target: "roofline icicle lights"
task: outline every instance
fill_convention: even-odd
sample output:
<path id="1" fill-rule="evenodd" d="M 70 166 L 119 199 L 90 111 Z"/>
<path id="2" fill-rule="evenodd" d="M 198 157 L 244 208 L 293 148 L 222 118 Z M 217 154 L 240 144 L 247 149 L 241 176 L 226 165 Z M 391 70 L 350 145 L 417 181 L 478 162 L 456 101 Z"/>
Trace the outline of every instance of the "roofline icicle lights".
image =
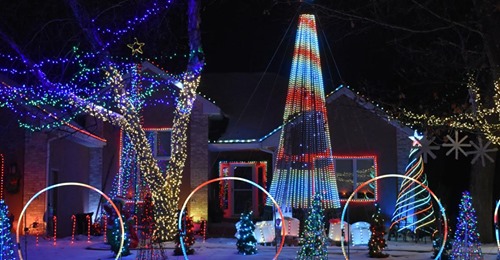
<path id="1" fill-rule="evenodd" d="M 313 14 L 301 14 L 299 20 L 299 24 L 295 43 L 294 54 L 292 63 L 282 129 L 273 178 L 269 191 L 282 207 L 291 208 L 311 208 L 314 194 L 320 191 L 323 199 L 322 206 L 326 208 L 340 208 L 340 203 L 334 170 L 327 116 L 318 42 L 315 18 Z"/>

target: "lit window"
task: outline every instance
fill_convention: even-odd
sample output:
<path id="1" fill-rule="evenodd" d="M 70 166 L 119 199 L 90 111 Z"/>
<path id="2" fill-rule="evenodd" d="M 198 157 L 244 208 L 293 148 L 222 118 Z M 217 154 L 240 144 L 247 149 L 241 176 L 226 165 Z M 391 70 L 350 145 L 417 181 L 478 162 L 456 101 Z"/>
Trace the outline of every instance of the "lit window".
<path id="1" fill-rule="evenodd" d="M 339 196 L 341 200 L 347 200 L 358 186 L 367 181 L 377 176 L 377 162 L 375 156 L 364 156 L 360 157 L 352 156 L 334 156 L 334 160 L 335 172 L 337 180 L 337 185 L 339 192 Z M 354 200 L 376 200 L 377 189 L 377 185 L 376 181 L 370 183 L 359 190 L 353 197 Z"/>

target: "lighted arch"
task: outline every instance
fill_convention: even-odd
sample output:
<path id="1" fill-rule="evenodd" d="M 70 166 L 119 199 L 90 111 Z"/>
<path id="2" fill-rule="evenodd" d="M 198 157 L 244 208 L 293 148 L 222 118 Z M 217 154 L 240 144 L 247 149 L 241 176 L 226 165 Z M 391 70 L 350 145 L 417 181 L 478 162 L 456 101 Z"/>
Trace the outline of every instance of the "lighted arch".
<path id="1" fill-rule="evenodd" d="M 87 188 L 93 190 L 97 192 L 105 198 L 110 203 L 117 214 L 117 216 L 121 216 L 121 213 L 113 202 L 108 196 L 98 189 L 92 186 L 83 183 L 73 182 L 67 182 L 65 183 L 60 183 L 49 186 L 41 190 L 34 195 L 26 204 L 21 212 L 18 222 L 16 232 L 16 244 L 20 245 L 20 240 L 19 236 L 20 232 L 19 231 L 22 220 L 26 210 L 33 200 L 46 191 L 56 188 L 64 186 L 79 186 Z M 121 217 L 119 217 L 121 233 L 120 247 L 115 259 L 119 259 L 120 258 L 124 243 L 124 233 L 125 235 L 124 225 L 123 221 Z M 18 253 L 20 260 L 23 260 L 22 254 L 20 246 L 18 246 Z"/>
<path id="2" fill-rule="evenodd" d="M 419 181 L 413 178 L 404 175 L 394 174 L 387 174 L 385 175 L 377 176 L 365 182 L 360 185 L 355 189 L 347 200 L 341 215 L 341 227 L 343 236 L 345 235 L 344 228 L 344 218 L 346 210 L 350 202 L 353 197 L 360 189 L 369 184 L 380 179 L 389 178 L 393 177 L 396 178 L 404 178 L 412 181 L 418 184 L 427 190 L 431 195 L 435 199 L 439 206 L 444 220 L 444 235 L 442 244 L 440 249 L 438 253 L 434 259 L 439 259 L 444 249 L 445 244 L 447 240 L 448 229 L 448 225 L 444 207 L 442 205 L 439 200 L 431 190 L 427 186 L 423 184 Z M 345 259 L 349 259 L 346 254 L 344 244 L 344 237 L 341 238 L 341 245 L 343 256 L 344 254 Z"/>
<path id="3" fill-rule="evenodd" d="M 225 176 L 227 177 L 220 177 L 215 179 L 209 180 L 201 184 L 194 189 L 189 195 L 184 202 L 178 217 L 178 226 L 179 230 L 182 230 L 182 216 L 189 200 L 193 196 L 195 192 L 207 185 L 211 183 L 216 182 L 223 180 L 234 180 L 246 182 L 258 188 L 266 194 L 271 200 L 277 208 L 282 220 L 284 217 L 278 204 L 272 196 L 262 187 L 256 183 L 249 180 L 243 178 L 237 177 Z M 281 232 L 282 237 L 280 245 L 273 259 L 277 259 L 277 258 L 281 252 L 282 248 L 283 248 L 285 239 L 283 239 L 285 235 L 285 229 L 282 227 Z M 185 246 L 183 240 L 182 233 L 180 239 L 181 246 L 184 257 L 187 260 L 188 258 L 186 253 Z"/>
<path id="4" fill-rule="evenodd" d="M 500 238 L 499 229 L 500 227 L 498 221 L 498 212 L 500 205 L 500 200 L 498 200 L 496 205 L 494 213 L 494 218 L 495 232 L 497 244 L 498 251 L 500 252 Z"/>

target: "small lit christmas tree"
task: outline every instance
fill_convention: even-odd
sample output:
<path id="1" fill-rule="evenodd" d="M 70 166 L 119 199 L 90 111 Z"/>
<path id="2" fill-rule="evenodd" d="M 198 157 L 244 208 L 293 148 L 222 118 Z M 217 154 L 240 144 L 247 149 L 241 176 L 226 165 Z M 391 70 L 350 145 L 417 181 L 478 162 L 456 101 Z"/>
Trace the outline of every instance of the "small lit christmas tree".
<path id="1" fill-rule="evenodd" d="M 118 218 L 119 217 L 115 217 L 113 221 L 113 224 L 109 229 L 107 233 L 107 240 L 111 247 L 111 250 L 116 254 L 114 255 L 118 254 L 120 246 L 121 238 L 121 233 L 120 222 Z M 122 219 L 124 223 L 124 228 L 125 232 L 124 237 L 124 242 L 121 254 L 121 256 L 125 256 L 130 255 L 130 238 L 128 226 L 124 216 L 122 214 Z"/>
<path id="2" fill-rule="evenodd" d="M 194 225 L 193 222 L 192 218 L 186 215 L 183 219 L 183 230 L 181 231 L 175 236 L 174 241 L 176 244 L 174 251 L 174 255 L 183 255 L 182 248 L 180 241 L 180 232 L 184 232 L 185 234 L 183 237 L 183 241 L 186 253 L 187 254 L 189 255 L 194 253 L 195 251 L 192 247 L 195 243 Z"/>
<path id="3" fill-rule="evenodd" d="M 11 227 L 9 215 L 7 206 L 4 201 L 5 200 L 0 200 L 0 247 L 1 251 L 0 254 L 0 259 L 4 260 L 16 259 L 15 254 L 14 244 L 12 240 L 11 233 Z"/>
<path id="4" fill-rule="evenodd" d="M 300 249 L 298 253 L 297 259 L 327 259 L 328 257 L 327 253 L 326 236 L 324 226 L 324 215 L 323 210 L 321 207 L 321 197 L 317 193 L 314 197 L 311 211 L 305 222 L 305 227 L 303 235 L 303 241 Z"/>
<path id="5" fill-rule="evenodd" d="M 483 259 L 480 242 L 480 235 L 477 229 L 477 219 L 475 210 L 472 205 L 472 199 L 468 191 L 464 191 L 462 194 L 462 198 L 459 207 L 459 215 L 457 218 L 457 222 L 452 250 L 451 259 L 463 260 L 464 259 Z"/>
<path id="6" fill-rule="evenodd" d="M 242 213 L 240 217 L 240 221 L 236 223 L 236 227 L 237 231 L 236 236 L 238 240 L 236 244 L 238 250 L 238 254 L 248 255 L 252 255 L 257 253 L 257 241 L 254 235 L 255 225 L 251 219 L 252 211 L 248 213 Z"/>
<path id="7" fill-rule="evenodd" d="M 443 242 L 444 232 L 444 222 L 442 216 L 439 218 L 440 228 L 440 229 L 435 230 L 432 235 L 433 250 L 433 254 L 432 258 L 436 258 L 438 253 L 441 248 Z M 450 226 L 448 226 L 447 238 L 445 243 L 444 248 L 440 257 L 440 260 L 447 260 L 451 259 L 451 252 L 452 248 L 451 235 L 452 230 Z"/>
<path id="8" fill-rule="evenodd" d="M 375 204 L 375 213 L 371 216 L 372 221 L 370 227 L 371 235 L 369 243 L 369 257 L 376 258 L 385 258 L 390 255 L 383 253 L 383 249 L 387 247 L 386 241 L 384 237 L 385 233 L 385 229 L 384 220 L 381 215 L 381 210 L 378 204 Z"/>

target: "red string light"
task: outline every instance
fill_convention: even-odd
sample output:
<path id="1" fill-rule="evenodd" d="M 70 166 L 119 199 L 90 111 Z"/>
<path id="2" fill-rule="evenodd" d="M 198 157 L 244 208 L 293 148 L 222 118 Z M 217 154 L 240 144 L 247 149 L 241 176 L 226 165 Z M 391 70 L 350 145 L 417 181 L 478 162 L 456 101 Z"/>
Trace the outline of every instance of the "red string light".
<path id="1" fill-rule="evenodd" d="M 53 216 L 53 227 L 54 225 L 53 234 L 53 245 L 55 246 L 57 242 L 56 240 L 57 240 L 56 236 L 57 232 L 57 217 L 55 216 Z"/>
<path id="2" fill-rule="evenodd" d="M 71 216 L 72 224 L 72 233 L 71 244 L 75 243 L 74 242 L 75 237 L 76 223 L 76 216 L 74 215 Z"/>
<path id="3" fill-rule="evenodd" d="M 202 229 L 203 243 L 205 243 L 206 237 L 207 221 L 203 219 L 201 221 Z"/>
<path id="4" fill-rule="evenodd" d="M 90 215 L 88 215 L 86 216 L 88 228 L 87 233 L 87 242 L 90 243 L 90 235 L 91 231 L 90 233 L 91 227 L 91 219 Z"/>
<path id="5" fill-rule="evenodd" d="M 36 246 L 40 245 L 39 244 L 39 233 L 37 230 L 36 235 Z"/>
<path id="6" fill-rule="evenodd" d="M 138 234 L 138 219 L 137 215 L 134 215 L 133 218 L 135 222 L 135 234 Z"/>
<path id="7" fill-rule="evenodd" d="M 107 241 L 107 215 L 103 215 L 103 219 L 104 225 L 103 223 L 104 231 L 104 243 L 108 242 Z"/>

